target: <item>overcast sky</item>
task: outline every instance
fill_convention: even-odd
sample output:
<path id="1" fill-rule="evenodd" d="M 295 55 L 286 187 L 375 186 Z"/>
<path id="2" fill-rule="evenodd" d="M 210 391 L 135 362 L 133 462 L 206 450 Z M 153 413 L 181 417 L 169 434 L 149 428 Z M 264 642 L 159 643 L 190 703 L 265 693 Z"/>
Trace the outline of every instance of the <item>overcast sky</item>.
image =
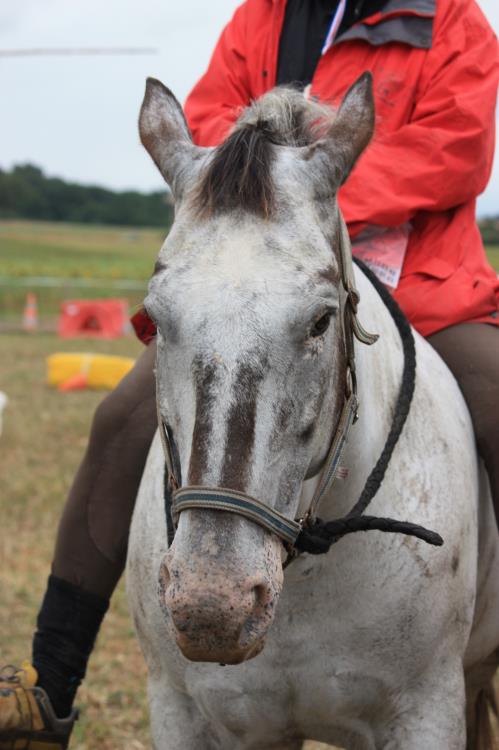
<path id="1" fill-rule="evenodd" d="M 0 167 L 9 169 L 14 163 L 33 162 L 50 174 L 83 183 L 98 184 L 118 189 L 134 188 L 142 190 L 161 189 L 164 184 L 138 141 L 136 122 L 146 76 L 159 77 L 182 101 L 205 68 L 217 37 L 238 4 L 233 0 L 18 0 L 0 3 L 0 51 L 23 48 L 122 46 L 155 47 L 158 55 L 126 57 L 0 57 L 1 112 L 0 117 Z M 497 213 L 499 209 L 499 159 L 497 155 L 493 178 L 479 205 L 480 214 Z M 497 0 L 480 0 L 480 4 L 497 34 L 499 30 L 499 6 Z"/>

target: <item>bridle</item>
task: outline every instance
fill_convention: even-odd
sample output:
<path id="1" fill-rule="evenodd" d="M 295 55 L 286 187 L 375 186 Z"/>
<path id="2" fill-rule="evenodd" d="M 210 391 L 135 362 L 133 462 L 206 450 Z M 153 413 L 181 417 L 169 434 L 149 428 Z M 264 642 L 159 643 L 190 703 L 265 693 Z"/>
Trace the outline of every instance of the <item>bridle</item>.
<path id="1" fill-rule="evenodd" d="M 369 477 L 359 500 L 347 516 L 326 523 L 317 518 L 317 511 L 322 499 L 328 492 L 337 476 L 343 451 L 351 428 L 358 418 L 357 382 L 355 361 L 354 338 L 367 346 L 377 342 L 378 335 L 368 333 L 359 322 L 357 313 L 360 296 L 355 286 L 350 241 L 345 223 L 338 209 L 337 215 L 339 231 L 340 267 L 342 285 L 346 295 L 343 314 L 343 329 L 346 357 L 345 396 L 338 423 L 327 454 L 316 489 L 306 513 L 300 519 L 291 519 L 250 495 L 223 487 L 181 486 L 171 431 L 161 416 L 157 397 L 158 424 L 165 457 L 165 504 L 169 545 L 172 540 L 181 513 L 186 510 L 210 509 L 235 513 L 259 525 L 282 540 L 288 554 L 285 566 L 303 551 L 315 554 L 327 552 L 332 544 L 347 534 L 362 530 L 375 530 L 397 532 L 415 536 L 431 544 L 440 545 L 444 542 L 438 534 L 411 523 L 361 515 L 379 488 L 390 459 L 409 412 L 415 381 L 415 347 L 410 326 L 391 296 L 362 263 L 363 270 L 374 284 L 395 320 L 402 340 L 404 352 L 404 372 L 391 430 L 381 456 Z"/>

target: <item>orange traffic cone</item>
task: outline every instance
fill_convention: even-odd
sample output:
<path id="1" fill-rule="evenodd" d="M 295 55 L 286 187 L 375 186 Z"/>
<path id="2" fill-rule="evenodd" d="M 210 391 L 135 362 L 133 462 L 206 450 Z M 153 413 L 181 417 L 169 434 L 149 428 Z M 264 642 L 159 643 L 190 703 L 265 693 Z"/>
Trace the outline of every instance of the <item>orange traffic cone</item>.
<path id="1" fill-rule="evenodd" d="M 58 390 L 61 392 L 66 392 L 86 389 L 88 385 L 88 376 L 84 373 L 79 372 L 72 376 L 60 384 L 59 383 Z"/>
<path id="2" fill-rule="evenodd" d="M 23 316 L 23 329 L 28 332 L 34 332 L 38 327 L 38 312 L 36 295 L 30 291 L 27 295 Z"/>

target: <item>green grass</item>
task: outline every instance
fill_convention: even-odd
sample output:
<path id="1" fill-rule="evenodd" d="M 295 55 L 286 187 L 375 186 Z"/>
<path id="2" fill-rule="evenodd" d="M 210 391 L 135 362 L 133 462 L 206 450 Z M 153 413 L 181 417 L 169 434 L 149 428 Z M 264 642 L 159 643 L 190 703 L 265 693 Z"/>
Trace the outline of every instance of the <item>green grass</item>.
<path id="1" fill-rule="evenodd" d="M 0 319 L 15 321 L 21 319 L 27 291 L 36 292 L 40 318 L 53 318 L 58 312 L 60 303 L 63 299 L 84 297 L 93 298 L 126 297 L 132 308 L 141 303 L 156 258 L 166 233 L 156 229 L 137 229 L 20 221 L 0 221 Z M 50 277 L 61 280 L 60 285 L 49 287 L 34 282 L 28 288 L 18 284 L 28 277 Z M 144 282 L 141 289 L 125 290 L 113 287 L 113 282 L 125 280 Z M 72 284 L 71 280 L 91 282 L 96 286 L 81 288 Z M 15 282 L 2 282 L 2 277 Z"/>
<path id="2" fill-rule="evenodd" d="M 2 275 L 15 277 L 30 276 L 51 276 L 60 277 L 114 279 L 147 279 L 166 233 L 156 229 L 137 229 L 48 223 L 44 222 L 0 221 L 0 245 L 2 253 Z"/>
<path id="3" fill-rule="evenodd" d="M 0 589 L 2 593 L 0 612 L 0 663 L 17 663 L 30 656 L 32 632 L 49 571 L 55 534 L 65 496 L 86 445 L 90 422 L 94 409 L 103 396 L 102 392 L 85 391 L 62 394 L 46 385 L 46 356 L 57 351 L 89 351 L 134 356 L 141 350 L 141 345 L 131 337 L 111 341 L 81 340 L 61 340 L 51 334 L 0 335 L 0 346 L 3 353 L 0 372 L 0 389 L 7 393 L 9 402 L 4 413 L 4 428 L 0 440 L 1 461 L 0 466 L 0 520 L 2 542 L 0 546 Z M 124 588 L 121 583 L 115 595 L 90 663 L 88 677 L 79 693 L 77 702 L 83 711 L 71 745 L 72 750 L 144 750 L 149 747 L 145 684 L 145 670 L 128 614 Z"/>
<path id="4" fill-rule="evenodd" d="M 494 269 L 499 273 L 499 246 L 489 246 L 491 245 L 485 247 L 488 259 Z"/>

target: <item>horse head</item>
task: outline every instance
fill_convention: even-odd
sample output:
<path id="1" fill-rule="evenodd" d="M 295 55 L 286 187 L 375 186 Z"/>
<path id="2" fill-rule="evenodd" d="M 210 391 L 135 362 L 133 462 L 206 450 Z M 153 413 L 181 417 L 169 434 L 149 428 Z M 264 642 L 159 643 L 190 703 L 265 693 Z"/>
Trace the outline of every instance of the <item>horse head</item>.
<path id="1" fill-rule="evenodd" d="M 245 111 L 224 143 L 216 148 L 202 149 L 193 144 L 179 103 L 160 82 L 149 79 L 139 121 L 142 142 L 173 191 L 176 219 L 159 255 L 145 305 L 158 330 L 157 389 L 159 416 L 172 435 L 181 485 L 219 488 L 255 497 L 291 520 L 298 514 L 302 481 L 320 471 L 345 397 L 344 290 L 339 253 L 341 223 L 336 194 L 372 135 L 374 118 L 371 78 L 365 73 L 348 92 L 336 114 L 290 89 L 275 89 Z M 248 517 L 207 507 L 180 512 L 175 538 L 161 566 L 159 594 L 183 655 L 192 660 L 240 663 L 261 651 L 282 587 L 282 541 Z"/>

